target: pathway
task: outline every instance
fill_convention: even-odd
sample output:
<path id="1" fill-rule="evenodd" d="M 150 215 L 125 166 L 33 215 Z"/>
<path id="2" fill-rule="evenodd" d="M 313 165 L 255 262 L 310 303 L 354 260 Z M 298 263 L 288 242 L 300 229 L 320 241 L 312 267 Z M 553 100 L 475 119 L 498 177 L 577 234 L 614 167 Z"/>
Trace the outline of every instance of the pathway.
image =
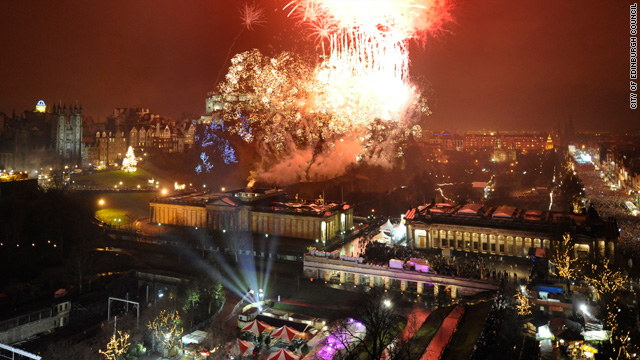
<path id="1" fill-rule="evenodd" d="M 425 352 L 422 356 L 420 360 L 439 360 L 445 348 L 450 341 L 458 326 L 459 321 L 464 313 L 465 307 L 458 305 L 447 317 L 443 322 L 438 331 L 429 344 Z"/>

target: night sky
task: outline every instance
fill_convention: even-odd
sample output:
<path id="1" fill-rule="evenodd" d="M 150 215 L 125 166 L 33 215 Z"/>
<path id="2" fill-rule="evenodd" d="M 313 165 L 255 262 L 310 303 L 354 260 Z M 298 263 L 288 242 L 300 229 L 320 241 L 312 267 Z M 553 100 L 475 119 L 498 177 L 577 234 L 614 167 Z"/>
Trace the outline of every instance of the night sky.
<path id="1" fill-rule="evenodd" d="M 0 5 L 1 85 L 0 92 L 0 111 L 7 113 L 33 108 L 40 98 L 49 103 L 82 103 L 86 115 L 101 121 L 117 107 L 147 107 L 154 113 L 180 119 L 184 113 L 197 116 L 203 113 L 206 94 L 227 71 L 221 70 L 231 46 L 231 54 L 257 47 L 267 53 L 284 49 L 302 51 L 310 47 L 302 28 L 296 28 L 282 9 L 288 0 L 265 0 L 255 2 L 265 8 L 267 24 L 252 31 L 242 30 L 238 9 L 245 2 L 230 0 L 128 0 L 92 1 L 68 0 L 28 0 L 24 1 L 3 1 Z M 638 128 L 639 111 L 629 110 L 629 1 L 507 0 L 459 1 L 454 3 L 455 23 L 449 25 L 446 32 L 427 40 L 425 48 L 412 47 L 412 74 L 430 81 L 432 115 L 428 127 L 441 130 L 464 131 L 468 129 L 549 130 L 572 119 L 577 130 L 601 130 Z"/>

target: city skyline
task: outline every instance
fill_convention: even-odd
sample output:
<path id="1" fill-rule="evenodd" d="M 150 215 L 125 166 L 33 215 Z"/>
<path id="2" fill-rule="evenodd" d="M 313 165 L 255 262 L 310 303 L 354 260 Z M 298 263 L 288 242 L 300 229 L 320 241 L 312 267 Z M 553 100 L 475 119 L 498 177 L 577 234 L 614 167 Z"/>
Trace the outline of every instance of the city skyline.
<path id="1" fill-rule="evenodd" d="M 245 3 L 191 0 L 178 6 L 169 1 L 151 2 L 145 0 L 132 3 L 121 1 L 90 5 L 73 1 L 61 4 L 36 1 L 4 4 L 1 41 L 5 54 L 2 76 L 9 85 L 0 94 L 0 111 L 7 113 L 33 108 L 38 100 L 82 104 L 86 114 L 101 122 L 117 107 L 143 107 L 178 120 L 184 113 L 197 116 L 204 113 L 204 97 L 225 75 L 231 55 L 257 47 L 267 53 L 275 54 L 284 49 L 308 53 L 313 43 L 287 14 L 282 1 L 270 0 L 255 2 L 265 10 L 265 26 L 242 30 L 238 8 Z M 463 0 L 454 3 L 453 22 L 434 38 L 428 38 L 425 47 L 411 46 L 411 71 L 413 80 L 425 79 L 430 83 L 428 100 L 433 113 L 428 119 L 426 127 L 453 131 L 470 129 L 547 130 L 572 119 L 576 130 L 612 130 L 633 129 L 636 112 L 629 109 L 629 4 L 590 1 L 580 7 L 564 2 L 509 2 L 502 0 L 483 2 L 482 6 Z"/>

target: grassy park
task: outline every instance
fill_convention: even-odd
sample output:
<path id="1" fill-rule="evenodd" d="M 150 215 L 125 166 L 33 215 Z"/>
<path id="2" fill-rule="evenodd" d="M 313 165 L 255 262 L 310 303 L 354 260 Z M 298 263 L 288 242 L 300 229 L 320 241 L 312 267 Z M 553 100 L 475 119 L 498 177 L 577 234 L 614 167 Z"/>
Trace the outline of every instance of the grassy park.
<path id="1" fill-rule="evenodd" d="M 139 167 L 136 172 L 130 173 L 120 170 L 109 170 L 99 171 L 89 174 L 84 174 L 72 175 L 71 179 L 76 186 L 85 186 L 111 188 L 119 187 L 130 188 L 135 188 L 139 186 L 143 188 L 150 186 L 149 180 L 153 179 L 161 187 L 172 187 L 173 183 L 166 179 L 144 169 Z M 157 185 L 154 182 L 153 186 Z"/>

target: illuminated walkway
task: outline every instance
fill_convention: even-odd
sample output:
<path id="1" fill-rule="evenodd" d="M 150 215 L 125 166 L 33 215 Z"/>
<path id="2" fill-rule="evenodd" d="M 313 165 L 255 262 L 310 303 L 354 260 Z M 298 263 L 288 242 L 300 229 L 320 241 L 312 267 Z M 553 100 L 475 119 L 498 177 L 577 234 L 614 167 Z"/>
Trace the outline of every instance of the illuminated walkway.
<path id="1" fill-rule="evenodd" d="M 429 344 L 425 352 L 419 360 L 439 360 L 444 350 L 450 341 L 457 328 L 465 309 L 463 306 L 457 306 L 445 319 L 435 335 Z"/>

